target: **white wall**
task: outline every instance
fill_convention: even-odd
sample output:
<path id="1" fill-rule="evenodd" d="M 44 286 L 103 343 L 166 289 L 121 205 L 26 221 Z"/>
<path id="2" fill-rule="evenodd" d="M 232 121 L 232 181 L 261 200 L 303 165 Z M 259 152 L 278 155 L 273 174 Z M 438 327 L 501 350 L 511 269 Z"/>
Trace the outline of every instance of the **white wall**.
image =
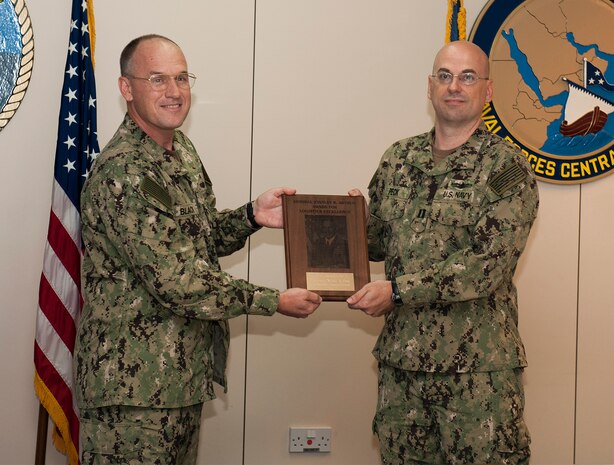
<path id="1" fill-rule="evenodd" d="M 237 206 L 270 186 L 287 184 L 304 193 L 345 193 L 351 186 L 365 190 L 383 150 L 395 140 L 427 130 L 433 124 L 426 94 L 426 81 L 435 51 L 443 44 L 447 1 L 357 0 L 184 0 L 179 2 L 100 0 L 96 4 L 99 143 L 106 144 L 125 112 L 116 87 L 119 51 L 132 38 L 151 31 L 167 35 L 182 45 L 192 71 L 198 76 L 191 115 L 184 128 L 196 145 L 213 180 L 220 207 Z M 612 368 L 614 313 L 610 266 L 614 261 L 614 248 L 607 246 L 614 226 L 611 200 L 614 195 L 614 175 L 583 186 L 558 186 L 540 183 L 541 209 L 517 275 L 521 302 L 520 323 L 531 366 L 526 370 L 527 420 L 533 435 L 533 464 L 613 464 L 614 375 Z M 229 374 L 230 391 L 205 407 L 199 462 L 207 465 L 307 464 L 364 465 L 378 463 L 377 445 L 369 429 L 376 401 L 376 366 L 370 353 L 382 322 L 348 310 L 342 303 L 325 303 L 316 314 L 303 322 L 278 316 L 233 319 Z M 70 2 L 27 1 L 35 35 L 35 66 L 29 90 L 17 114 L 0 133 L 0 199 L 4 219 L 0 234 L 0 349 L 4 382 L 0 384 L 0 465 L 33 463 L 38 405 L 32 389 L 32 357 L 38 285 L 47 226 L 60 91 L 67 42 Z M 285 287 L 282 231 L 260 231 L 252 238 L 248 261 L 247 249 L 224 261 L 224 266 L 235 274 L 265 285 Z M 288 426 L 320 426 L 333 427 L 332 453 L 325 455 L 288 454 Z M 465 0 L 469 27 L 487 1 Z M 47 464 L 66 463 L 49 442 Z M 381 265 L 371 265 L 374 278 L 382 275 Z"/>

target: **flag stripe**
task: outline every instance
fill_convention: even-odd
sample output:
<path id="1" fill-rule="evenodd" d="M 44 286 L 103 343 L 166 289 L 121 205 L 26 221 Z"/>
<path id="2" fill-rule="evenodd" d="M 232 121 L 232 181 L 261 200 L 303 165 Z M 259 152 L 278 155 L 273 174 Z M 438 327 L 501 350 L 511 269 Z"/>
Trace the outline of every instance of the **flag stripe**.
<path id="1" fill-rule="evenodd" d="M 38 372 L 42 379 L 47 379 L 44 375 L 49 372 L 55 377 L 54 380 L 61 379 L 61 384 L 66 386 L 72 389 L 72 371 L 70 367 L 67 363 L 63 363 L 66 360 L 72 359 L 72 355 L 57 333 L 54 332 L 50 324 L 44 324 L 49 322 L 44 315 L 40 311 L 37 316 L 41 323 L 37 325 L 41 328 L 35 342 L 37 348 L 41 353 L 46 361 L 48 366 Z M 49 388 L 51 390 L 57 389 L 56 383 L 52 383 Z"/>
<path id="2" fill-rule="evenodd" d="M 65 379 L 56 369 L 37 344 L 35 344 L 34 359 L 38 368 L 38 374 L 42 379 L 53 380 L 53 383 L 46 383 L 50 392 L 53 396 L 62 410 L 63 414 L 71 427 L 71 434 L 78 438 L 78 417 L 72 403 L 71 385 L 66 384 Z"/>
<path id="3" fill-rule="evenodd" d="M 39 301 L 45 303 L 45 307 L 40 309 L 45 316 L 47 321 L 55 332 L 62 340 L 65 345 L 71 353 L 73 352 L 76 332 L 74 320 L 54 291 L 45 276 L 42 276 L 39 288 Z M 40 328 L 41 332 L 45 328 Z"/>
<path id="4" fill-rule="evenodd" d="M 52 211 L 58 219 L 62 226 L 70 236 L 72 241 L 79 250 L 81 248 L 80 235 L 79 209 L 66 194 L 61 185 L 54 179 L 52 198 Z"/>
<path id="5" fill-rule="evenodd" d="M 79 288 L 74 281 L 66 269 L 62 265 L 61 261 L 57 257 L 51 247 L 47 245 L 45 253 L 43 268 L 43 274 L 64 306 L 75 322 L 78 317 L 81 306 L 81 298 Z"/>
<path id="6" fill-rule="evenodd" d="M 80 271 L 79 267 L 80 259 L 80 252 L 75 244 L 70 237 L 68 231 L 64 228 L 55 214 L 51 212 L 50 217 L 48 237 L 48 243 L 55 253 L 56 257 L 60 260 L 62 265 L 66 270 L 76 285 L 80 288 Z"/>

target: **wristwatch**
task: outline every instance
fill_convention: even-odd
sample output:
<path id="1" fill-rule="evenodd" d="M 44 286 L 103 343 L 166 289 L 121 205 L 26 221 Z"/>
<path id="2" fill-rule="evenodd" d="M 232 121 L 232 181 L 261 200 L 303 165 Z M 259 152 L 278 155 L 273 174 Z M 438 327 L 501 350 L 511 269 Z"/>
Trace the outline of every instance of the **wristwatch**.
<path id="1" fill-rule="evenodd" d="M 261 225 L 257 223 L 254 213 L 253 208 L 253 203 L 249 201 L 246 205 L 246 214 L 248 221 L 250 224 L 254 229 L 263 227 Z"/>
<path id="2" fill-rule="evenodd" d="M 403 305 L 403 302 L 399 291 L 397 282 L 395 277 L 391 277 L 390 280 L 392 289 L 391 300 L 394 304 L 395 306 L 399 306 Z"/>

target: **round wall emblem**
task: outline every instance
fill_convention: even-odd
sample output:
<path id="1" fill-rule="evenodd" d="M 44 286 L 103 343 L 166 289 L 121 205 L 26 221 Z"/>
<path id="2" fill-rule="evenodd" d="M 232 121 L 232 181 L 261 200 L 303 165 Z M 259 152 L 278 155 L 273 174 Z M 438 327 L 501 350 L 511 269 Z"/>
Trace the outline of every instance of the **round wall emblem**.
<path id="1" fill-rule="evenodd" d="M 32 71 L 34 55 L 34 46 L 32 26 L 24 0 L 0 0 L 0 131 L 6 126 L 18 108 L 26 92 Z"/>
<path id="2" fill-rule="evenodd" d="M 549 182 L 575 184 L 594 180 L 614 172 L 614 27 L 614 0 L 491 0 L 482 10 L 472 29 L 469 39 L 478 45 L 489 55 L 495 91 L 492 102 L 484 108 L 483 119 L 489 129 L 507 139 L 522 149 L 539 179 Z"/>

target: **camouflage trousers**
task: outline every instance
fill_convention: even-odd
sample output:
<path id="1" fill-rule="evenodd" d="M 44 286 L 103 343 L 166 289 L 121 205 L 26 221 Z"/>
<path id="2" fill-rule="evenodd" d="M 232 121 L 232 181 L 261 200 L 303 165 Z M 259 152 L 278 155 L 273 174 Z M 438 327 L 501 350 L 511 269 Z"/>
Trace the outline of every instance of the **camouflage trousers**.
<path id="1" fill-rule="evenodd" d="M 524 465 L 529 463 L 530 453 L 530 435 L 523 419 L 524 401 L 524 392 L 521 380 L 522 369 L 475 373 L 454 373 L 450 374 L 411 372 L 379 364 L 378 405 L 373 427 L 379 439 L 381 457 L 383 465 L 398 465 L 431 464 L 435 465 L 470 464 Z"/>
<path id="2" fill-rule="evenodd" d="M 202 403 L 187 407 L 166 409 L 146 408 L 127 406 L 114 406 L 80 410 L 80 445 L 82 465 L 140 464 L 173 465 L 192 465 L 196 463 L 202 407 Z"/>

